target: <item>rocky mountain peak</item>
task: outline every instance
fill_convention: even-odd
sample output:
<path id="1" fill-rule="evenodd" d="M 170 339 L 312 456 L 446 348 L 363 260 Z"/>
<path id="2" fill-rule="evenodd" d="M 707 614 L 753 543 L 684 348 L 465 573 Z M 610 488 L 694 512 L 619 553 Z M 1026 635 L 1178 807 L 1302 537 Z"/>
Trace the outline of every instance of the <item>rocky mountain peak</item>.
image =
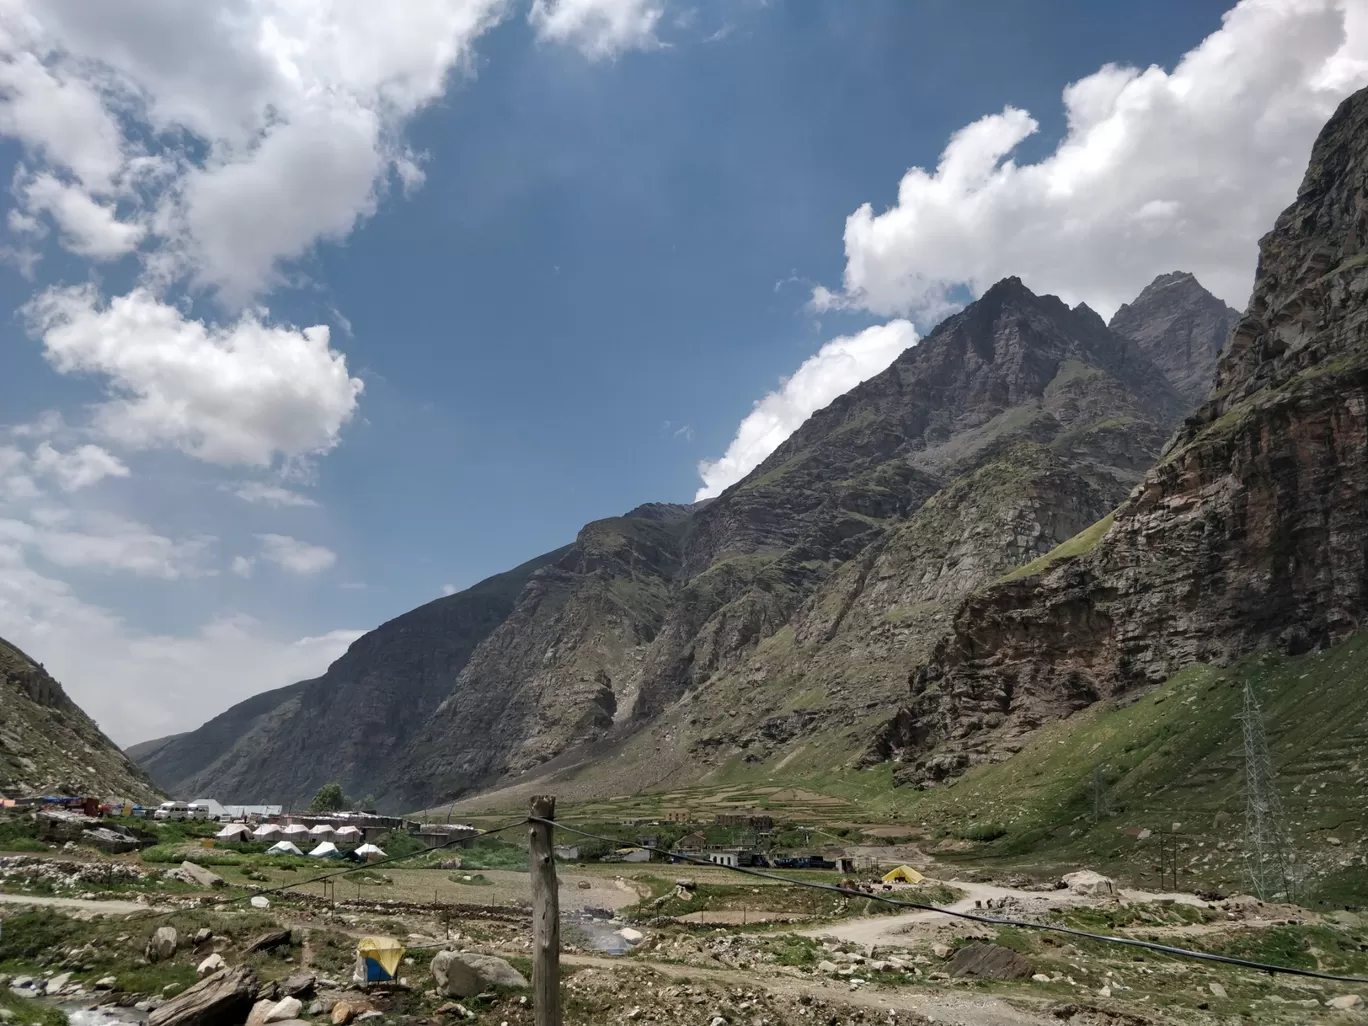
<path id="1" fill-rule="evenodd" d="M 1112 331 L 1136 343 L 1165 374 L 1178 392 L 1194 406 L 1205 398 L 1214 380 L 1218 355 L 1240 314 L 1205 289 L 1190 272 L 1175 271 L 1160 275 L 1144 288 L 1134 301 L 1119 308 L 1109 325 Z"/>

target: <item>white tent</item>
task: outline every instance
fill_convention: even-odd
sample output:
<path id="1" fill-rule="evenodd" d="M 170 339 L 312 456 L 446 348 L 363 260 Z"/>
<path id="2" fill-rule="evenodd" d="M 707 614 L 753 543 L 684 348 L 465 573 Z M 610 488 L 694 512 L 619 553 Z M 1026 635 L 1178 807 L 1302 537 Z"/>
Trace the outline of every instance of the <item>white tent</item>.
<path id="1" fill-rule="evenodd" d="M 323 842 L 308 853 L 309 857 L 316 858 L 329 858 L 340 854 L 339 850 L 336 845 L 331 842 Z"/>
<path id="2" fill-rule="evenodd" d="M 296 846 L 288 841 L 280 841 L 268 849 L 267 854 L 285 854 L 299 856 L 303 855 L 302 851 Z"/>
<path id="3" fill-rule="evenodd" d="M 296 840 L 307 839 L 309 834 L 308 828 L 300 824 L 291 824 L 282 828 L 280 833 L 283 838 L 289 840 Z"/>
<path id="4" fill-rule="evenodd" d="M 322 841 L 327 840 L 331 840 L 335 837 L 335 832 L 333 827 L 327 824 L 318 824 L 310 829 L 309 833 L 312 838 Z"/>
<path id="5" fill-rule="evenodd" d="M 337 829 L 335 833 L 335 839 L 340 842 L 354 842 L 360 840 L 363 836 L 363 832 L 360 828 L 350 825 L 346 825 Z"/>
<path id="6" fill-rule="evenodd" d="M 251 835 L 253 839 L 258 841 L 273 840 L 278 840 L 281 835 L 280 829 L 276 824 L 266 823 L 262 823 L 253 831 Z"/>
<path id="7" fill-rule="evenodd" d="M 355 854 L 367 858 L 384 858 L 386 853 L 375 844 L 366 843 L 355 849 Z"/>
<path id="8" fill-rule="evenodd" d="M 229 841 L 244 841 L 248 839 L 252 833 L 250 828 L 245 824 L 237 823 L 233 823 L 225 826 L 215 835 L 217 839 Z"/>

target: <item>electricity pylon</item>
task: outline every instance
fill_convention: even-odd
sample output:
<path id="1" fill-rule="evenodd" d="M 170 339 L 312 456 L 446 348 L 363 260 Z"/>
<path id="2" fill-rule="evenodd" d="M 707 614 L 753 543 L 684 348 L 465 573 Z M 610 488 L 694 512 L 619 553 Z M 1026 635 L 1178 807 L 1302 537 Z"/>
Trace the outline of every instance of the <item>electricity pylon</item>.
<path id="1" fill-rule="evenodd" d="M 1264 901 L 1295 901 L 1294 855 L 1278 791 L 1265 729 L 1263 715 L 1251 682 L 1244 684 L 1242 721 L 1244 757 L 1244 786 L 1246 805 L 1244 856 L 1246 870 L 1255 896 Z"/>

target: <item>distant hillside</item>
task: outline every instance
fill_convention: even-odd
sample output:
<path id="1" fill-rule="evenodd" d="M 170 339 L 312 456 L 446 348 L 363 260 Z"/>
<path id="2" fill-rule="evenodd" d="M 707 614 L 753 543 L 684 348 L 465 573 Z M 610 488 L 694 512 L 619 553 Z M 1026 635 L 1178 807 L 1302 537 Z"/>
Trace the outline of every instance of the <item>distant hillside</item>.
<path id="1" fill-rule="evenodd" d="M 40 665 L 17 648 L 0 639 L 0 795 L 59 794 L 125 798 L 140 802 L 160 801 L 161 796 L 147 774 L 112 743 Z"/>
<path id="2" fill-rule="evenodd" d="M 144 766 L 163 789 L 185 799 L 209 795 L 225 802 L 303 804 L 323 785 L 336 780 L 358 800 L 375 792 L 399 754 L 447 694 L 476 647 L 508 616 L 525 584 L 539 568 L 559 558 L 566 550 L 556 550 L 447 598 L 443 597 L 393 619 L 358 639 L 321 677 L 254 696 L 190 732 L 139 746 Z"/>

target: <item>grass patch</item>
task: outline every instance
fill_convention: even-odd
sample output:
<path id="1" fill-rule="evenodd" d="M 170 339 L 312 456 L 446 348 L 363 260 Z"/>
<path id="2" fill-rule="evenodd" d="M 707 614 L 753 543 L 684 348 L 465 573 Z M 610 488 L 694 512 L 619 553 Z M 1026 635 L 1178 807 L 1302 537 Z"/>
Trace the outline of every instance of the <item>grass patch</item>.
<path id="1" fill-rule="evenodd" d="M 1000 582 L 1016 580 L 1035 576 L 1042 573 L 1058 560 L 1082 555 L 1092 550 L 1111 527 L 1116 514 L 1112 513 L 1047 553 L 999 578 Z"/>
<path id="2" fill-rule="evenodd" d="M 68 1017 L 59 1009 L 40 1002 L 21 997 L 15 994 L 6 987 L 0 987 L 0 1008 L 13 1014 L 13 1022 L 20 1024 L 36 1024 L 36 1026 L 68 1026 Z"/>

